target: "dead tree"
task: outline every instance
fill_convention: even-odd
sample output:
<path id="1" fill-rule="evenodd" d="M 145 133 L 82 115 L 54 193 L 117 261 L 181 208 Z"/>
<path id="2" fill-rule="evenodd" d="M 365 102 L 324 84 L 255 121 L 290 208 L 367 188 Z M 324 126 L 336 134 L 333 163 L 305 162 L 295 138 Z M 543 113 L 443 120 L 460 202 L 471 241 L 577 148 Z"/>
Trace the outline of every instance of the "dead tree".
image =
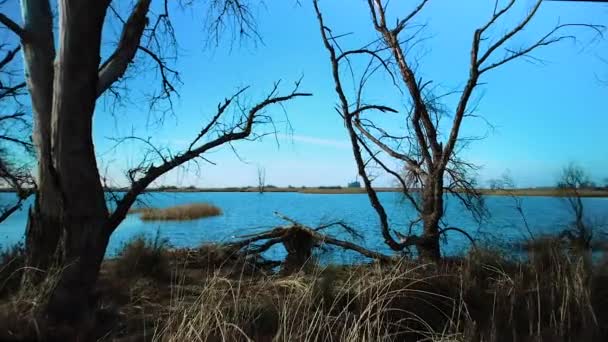
<path id="1" fill-rule="evenodd" d="M 160 12 L 151 10 L 152 0 L 137 0 L 125 17 L 118 14 L 109 0 L 91 1 L 62 0 L 57 2 L 58 16 L 54 16 L 49 0 L 23 0 L 21 4 L 23 16 L 23 25 L 0 13 L 0 22 L 20 39 L 27 72 L 26 79 L 34 117 L 34 139 L 37 155 L 37 189 L 35 205 L 31 209 L 26 235 L 27 264 L 45 271 L 56 261 L 61 272 L 43 311 L 50 321 L 69 322 L 72 326 L 86 320 L 93 304 L 90 298 L 110 236 L 124 218 L 139 194 L 158 177 L 188 162 L 201 158 L 210 150 L 235 141 L 256 138 L 254 128 L 271 122 L 272 118 L 266 112 L 273 106 L 307 94 L 298 91 L 299 81 L 291 91 L 281 95 L 277 82 L 266 97 L 251 107 L 240 106 L 235 117 L 228 117 L 227 110 L 246 89 L 241 90 L 218 105 L 216 112 L 193 139 L 187 149 L 170 155 L 160 155 L 153 161 L 147 159 L 127 173 L 132 182 L 111 211 L 107 205 L 95 154 L 92 136 L 92 123 L 97 101 L 106 92 L 113 94 L 113 86 L 126 74 L 137 54 L 155 64 L 162 83 L 160 90 L 150 101 L 170 100 L 175 92 L 176 71 L 167 64 L 161 39 L 173 39 L 168 0 L 159 3 Z M 251 15 L 241 1 L 213 1 L 210 7 L 211 22 L 223 28 L 227 19 L 243 32 L 251 28 Z M 111 15 L 116 16 L 123 27 L 113 54 L 101 61 L 102 32 Z M 58 28 L 57 42 L 54 33 L 55 24 Z"/>
<path id="2" fill-rule="evenodd" d="M 501 192 L 510 197 L 514 204 L 514 208 L 518 214 L 521 218 L 525 229 L 527 233 L 526 237 L 532 241 L 535 239 L 535 235 L 532 231 L 524 211 L 523 200 L 522 196 L 517 195 L 515 183 L 512 178 L 508 169 L 497 179 L 493 179 L 489 180 L 490 188 L 491 190 Z"/>
<path id="3" fill-rule="evenodd" d="M 440 229 L 445 209 L 445 193 L 453 194 L 478 219 L 484 214 L 482 198 L 471 175 L 476 166 L 459 157 L 459 151 L 472 140 L 459 135 L 465 118 L 476 117 L 471 98 L 483 75 L 514 60 L 529 57 L 530 53 L 540 48 L 573 37 L 559 34 L 565 29 L 581 27 L 594 30 L 600 34 L 603 27 L 585 24 L 559 24 L 529 44 L 517 49 L 508 48 L 508 43 L 530 23 L 541 6 L 542 0 L 536 0 L 531 10 L 503 35 L 490 37 L 488 31 L 513 8 L 516 0 L 509 0 L 503 6 L 496 1 L 493 12 L 488 21 L 473 32 L 468 75 L 464 88 L 446 95 L 435 95 L 430 87 L 432 81 L 424 81 L 417 73 L 418 60 L 413 60 L 409 50 L 418 43 L 420 30 L 412 29 L 412 24 L 429 0 L 420 0 L 413 10 L 390 26 L 387 19 L 388 3 L 381 0 L 367 0 L 371 22 L 378 36 L 377 40 L 359 48 L 348 50 L 339 46 L 340 39 L 347 35 L 334 34 L 324 20 L 317 0 L 313 0 L 324 46 L 328 50 L 338 101 L 337 111 L 342 118 L 350 139 L 355 161 L 371 203 L 379 218 L 381 230 L 385 242 L 392 250 L 401 251 L 408 246 L 416 246 L 420 257 L 429 260 L 440 260 L 440 237 L 445 230 Z M 365 103 L 362 95 L 366 83 L 371 75 L 379 71 L 385 72 L 400 90 L 403 85 L 410 106 L 404 116 L 407 127 L 406 132 L 392 133 L 388 127 L 380 127 L 372 117 L 372 113 L 397 113 L 396 109 L 380 104 Z M 411 222 L 410 230 L 399 239 L 394 238 L 385 210 L 372 186 L 369 170 L 370 163 L 394 177 L 401 186 L 405 197 L 418 214 Z M 355 79 L 352 60 L 356 58 L 370 58 L 359 79 Z M 340 69 L 346 67 L 356 88 L 353 94 L 348 94 L 344 85 L 346 81 Z M 458 98 L 454 109 L 441 102 L 444 96 L 457 94 Z M 384 161 L 388 157 L 403 164 L 403 170 L 391 169 Z M 413 235 L 411 227 L 421 224 L 422 236 Z M 448 132 L 441 132 L 439 128 L 444 128 L 446 118 L 452 118 Z"/>
<path id="4" fill-rule="evenodd" d="M 560 237 L 568 239 L 572 245 L 582 250 L 586 251 L 591 248 L 591 241 L 593 236 L 593 232 L 590 225 L 586 221 L 584 213 L 584 206 L 581 193 L 590 183 L 590 179 L 584 169 L 574 163 L 570 163 L 562 169 L 562 174 L 557 184 L 560 195 L 567 205 L 573 216 L 573 221 L 561 232 Z"/>
<path id="5" fill-rule="evenodd" d="M 265 177 L 266 175 L 265 168 L 261 167 L 259 167 L 258 166 L 257 171 L 258 191 L 260 194 L 265 192 Z"/>

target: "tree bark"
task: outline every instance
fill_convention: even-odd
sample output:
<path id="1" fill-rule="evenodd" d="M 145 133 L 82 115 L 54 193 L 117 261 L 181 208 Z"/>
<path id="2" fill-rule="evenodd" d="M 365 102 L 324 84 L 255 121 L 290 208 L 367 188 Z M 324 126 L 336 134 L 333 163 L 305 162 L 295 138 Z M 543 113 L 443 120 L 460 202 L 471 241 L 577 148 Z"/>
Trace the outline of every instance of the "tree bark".
<path id="1" fill-rule="evenodd" d="M 109 216 L 96 162 L 92 137 L 92 121 L 97 95 L 98 69 L 100 62 L 100 48 L 103 23 L 109 1 L 84 2 L 79 0 L 60 0 L 59 5 L 59 50 L 55 68 L 51 127 L 52 133 L 51 139 L 53 166 L 62 197 L 60 215 L 61 236 L 59 242 L 63 267 L 57 284 L 50 297 L 46 313 L 51 320 L 73 322 L 85 318 L 91 307 L 90 295 L 95 284 L 111 231 L 107 227 Z M 39 196 L 42 203 L 45 197 Z"/>
<path id="2" fill-rule="evenodd" d="M 27 39 L 22 40 L 23 51 L 26 69 L 26 81 L 31 98 L 34 122 L 33 138 L 38 156 L 37 171 L 37 193 L 34 206 L 30 208 L 26 234 L 26 264 L 29 268 L 40 270 L 25 273 L 24 280 L 37 282 L 52 263 L 55 254 L 60 233 L 59 220 L 61 197 L 52 163 L 51 148 L 51 124 L 53 77 L 53 63 L 55 56 L 53 29 L 53 17 L 48 0 L 22 0 L 24 30 L 28 32 Z"/>
<path id="3" fill-rule="evenodd" d="M 187 150 L 174 156 L 158 166 L 151 164 L 143 176 L 133 182 L 132 186 L 118 203 L 113 215 L 109 214 L 97 166 L 93 142 L 93 116 L 97 98 L 123 75 L 135 55 L 148 20 L 146 16 L 152 0 L 139 0 L 124 26 L 117 49 L 107 61 L 100 66 L 100 50 L 104 19 L 111 0 L 84 1 L 80 0 L 58 0 L 59 18 L 58 51 L 56 59 L 53 38 L 53 18 L 48 0 L 21 0 L 25 26 L 23 32 L 18 30 L 24 49 L 26 76 L 35 116 L 35 137 L 38 156 L 38 188 L 35 205 L 31 208 L 27 231 L 28 264 L 46 271 L 54 260 L 60 272 L 45 306 L 40 308 L 42 316 L 53 326 L 58 324 L 76 328 L 87 323 L 95 303 L 91 297 L 110 236 L 125 216 L 138 195 L 152 182 L 160 176 L 218 146 L 249 137 L 253 126 L 272 122 L 268 119 L 258 120 L 266 107 L 311 94 L 297 92 L 300 81 L 289 95 L 277 96 L 278 82 L 268 97 L 253 107 L 232 129 L 226 130 L 217 121 L 230 101 L 226 101 L 225 106 L 201 132 Z M 222 134 L 194 148 L 195 143 L 212 129 L 221 129 Z"/>
<path id="4" fill-rule="evenodd" d="M 423 223 L 423 234 L 417 247 L 420 259 L 435 262 L 440 260 L 441 257 L 439 239 L 439 223 L 443 215 L 443 172 L 436 172 L 429 175 L 425 182 L 422 192 L 422 210 L 421 215 Z"/>

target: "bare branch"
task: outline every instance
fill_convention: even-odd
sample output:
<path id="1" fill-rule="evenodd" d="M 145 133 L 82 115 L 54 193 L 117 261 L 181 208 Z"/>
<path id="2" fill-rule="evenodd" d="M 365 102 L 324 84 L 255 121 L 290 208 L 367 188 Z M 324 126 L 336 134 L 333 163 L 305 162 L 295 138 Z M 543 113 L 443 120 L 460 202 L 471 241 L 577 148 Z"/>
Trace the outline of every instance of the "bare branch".
<path id="1" fill-rule="evenodd" d="M 440 235 L 442 235 L 448 232 L 449 231 L 455 231 L 463 235 L 470 241 L 474 248 L 476 248 L 476 244 L 475 240 L 470 234 L 463 230 L 459 228 L 455 227 L 448 227 L 440 229 L 439 234 Z"/>
<path id="2" fill-rule="evenodd" d="M 207 22 L 207 27 L 210 34 L 214 36 L 215 43 L 218 44 L 221 36 L 225 33 L 227 29 L 231 29 L 233 36 L 233 41 L 236 36 L 240 37 L 251 38 L 261 41 L 261 37 L 258 32 L 256 22 L 247 0 L 213 0 L 209 2 L 209 8 Z"/>
<path id="3" fill-rule="evenodd" d="M 244 87 L 239 90 L 233 95 L 229 98 L 226 98 L 222 104 L 218 104 L 217 112 L 212 118 L 208 124 L 201 130 L 197 136 L 191 143 L 188 148 L 188 150 L 192 150 L 192 149 L 197 142 L 209 132 L 212 127 L 215 126 L 220 117 L 224 114 L 225 111 L 235 99 L 250 87 Z"/>
<path id="4" fill-rule="evenodd" d="M 137 47 L 144 52 L 152 58 L 157 64 L 159 73 L 161 77 L 162 83 L 162 91 L 163 95 L 160 97 L 167 99 L 171 99 L 171 94 L 176 93 L 176 89 L 172 82 L 175 81 L 181 84 L 181 80 L 177 71 L 168 67 L 165 61 L 158 55 L 151 50 L 142 46 Z M 173 80 L 170 79 L 169 75 L 172 75 Z"/>
<path id="5" fill-rule="evenodd" d="M 269 95 L 262 101 L 250 109 L 244 117 L 230 127 L 223 130 L 223 133 L 214 139 L 195 147 L 191 147 L 158 165 L 141 166 L 135 169 L 129 171 L 131 177 L 134 181 L 130 188 L 118 203 L 116 209 L 110 217 L 108 229 L 113 231 L 124 218 L 137 197 L 145 188 L 160 176 L 185 163 L 199 157 L 204 153 L 223 144 L 228 144 L 233 141 L 247 139 L 252 133 L 253 126 L 262 123 L 259 119 L 267 116 L 262 114 L 263 110 L 272 105 L 282 103 L 298 97 L 309 96 L 313 94 L 298 92 L 299 82 L 297 82 L 294 90 L 289 94 L 282 96 L 276 96 L 278 82 Z M 143 171 L 143 176 L 135 180 L 135 174 Z M 200 138 L 200 134 L 195 139 L 197 142 Z M 212 121 L 217 123 L 218 119 L 214 118 Z"/>
<path id="6" fill-rule="evenodd" d="M 339 114 L 343 119 L 348 132 L 353 152 L 359 175 L 362 179 L 367 193 L 371 203 L 379 218 L 382 234 L 386 244 L 392 249 L 396 251 L 401 250 L 401 247 L 390 234 L 388 219 L 386 212 L 379 200 L 376 192 L 372 186 L 371 180 L 366 171 L 366 164 L 362 156 L 357 134 L 355 132 L 353 124 L 352 116 L 349 110 L 349 103 L 342 86 L 339 69 L 339 63 L 335 49 L 330 39 L 327 34 L 330 31 L 324 23 L 323 17 L 319 8 L 317 0 L 313 0 L 314 9 L 315 9 L 323 43 L 328 52 L 332 70 L 332 74 L 335 86 L 335 90 L 340 102 Z"/>
<path id="7" fill-rule="evenodd" d="M 348 250 L 354 251 L 366 257 L 383 262 L 391 262 L 393 259 L 383 254 L 369 250 L 363 247 L 348 241 L 338 239 L 326 234 L 320 233 L 320 231 L 334 225 L 339 225 L 349 230 L 356 231 L 340 222 L 319 226 L 315 228 L 308 227 L 301 224 L 294 220 L 279 214 L 278 215 L 292 224 L 290 226 L 278 227 L 268 231 L 259 233 L 245 239 L 228 244 L 228 247 L 239 249 L 247 248 L 247 254 L 261 254 L 267 250 L 275 244 L 282 243 L 286 245 L 286 249 L 290 242 L 295 236 L 299 237 L 306 236 L 312 240 L 317 248 L 326 245 L 333 245 Z M 267 240 L 258 246 L 254 244 L 263 240 Z"/>
<path id="8" fill-rule="evenodd" d="M 368 139 L 392 157 L 403 161 L 408 163 L 409 165 L 422 173 L 423 172 L 420 168 L 420 165 L 413 159 L 407 155 L 398 152 L 391 148 L 387 145 L 383 143 L 368 131 L 362 127 L 360 122 L 357 118 L 354 122 L 354 126 Z"/>
<path id="9" fill-rule="evenodd" d="M 108 59 L 101 66 L 99 71 L 97 91 L 97 96 L 101 96 L 112 84 L 122 77 L 127 69 L 129 64 L 133 59 L 136 53 L 145 27 L 147 23 L 146 15 L 149 9 L 151 0 L 138 0 L 130 16 L 124 25 L 118 45 L 116 49 Z"/>
<path id="10" fill-rule="evenodd" d="M 12 205 L 0 208 L 0 223 L 4 221 L 5 220 L 16 211 L 21 209 L 23 203 L 23 199 L 18 199 L 16 203 Z"/>
<path id="11" fill-rule="evenodd" d="M 528 15 L 523 18 L 519 24 L 509 31 L 488 48 L 486 52 L 482 54 L 478 61 L 476 61 L 478 66 L 482 64 L 490 57 L 493 52 L 514 36 L 519 32 L 523 30 L 524 28 L 530 21 L 534 16 L 538 10 L 543 0 L 537 0 L 535 4 L 528 14 Z M 490 25 L 495 21 L 496 17 L 495 15 L 486 26 Z M 481 34 L 485 28 L 478 30 L 479 33 L 478 40 L 481 39 Z M 512 3 L 506 6 L 505 13 L 511 7 Z"/>
<path id="12" fill-rule="evenodd" d="M 359 141 L 364 148 L 375 162 L 383 169 L 388 173 L 394 176 L 398 180 L 401 185 L 403 194 L 411 203 L 415 210 L 422 211 L 418 203 L 410 193 L 410 188 L 404 179 L 396 172 L 390 169 L 376 156 L 362 139 L 359 139 Z"/>
<path id="13" fill-rule="evenodd" d="M 21 47 L 20 45 L 18 46 L 12 50 L 9 50 L 5 56 L 1 61 L 0 59 L 0 70 L 13 60 L 17 53 L 20 51 Z"/>
<path id="14" fill-rule="evenodd" d="M 2 13 L 0 13 L 0 23 L 1 23 L 18 36 L 22 40 L 27 40 L 28 36 L 27 31 L 25 30 L 19 25 Z"/>
<path id="15" fill-rule="evenodd" d="M 522 57 L 526 57 L 531 52 L 542 46 L 547 46 L 561 41 L 567 39 L 575 39 L 575 36 L 563 36 L 551 37 L 559 30 L 566 27 L 581 27 L 593 29 L 601 36 L 603 36 L 601 29 L 604 26 L 584 24 L 562 24 L 557 26 L 534 43 L 526 47 L 516 50 L 507 50 L 510 54 L 502 59 L 489 65 L 479 69 L 479 74 L 480 74 L 500 66 L 513 60 Z M 479 63 L 480 67 L 481 63 Z"/>

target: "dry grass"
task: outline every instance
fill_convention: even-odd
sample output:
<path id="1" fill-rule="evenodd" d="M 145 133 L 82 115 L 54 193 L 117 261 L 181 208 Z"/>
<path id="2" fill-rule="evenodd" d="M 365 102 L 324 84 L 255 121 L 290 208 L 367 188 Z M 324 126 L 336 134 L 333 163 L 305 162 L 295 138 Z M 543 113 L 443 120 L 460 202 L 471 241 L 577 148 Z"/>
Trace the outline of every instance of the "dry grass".
<path id="1" fill-rule="evenodd" d="M 229 276 L 218 270 L 195 285 L 184 283 L 175 285 L 167 310 L 160 316 L 154 336 L 155 341 L 467 341 L 604 341 L 606 337 L 607 306 L 605 268 L 590 269 L 585 257 L 570 254 L 554 245 L 537 245 L 530 261 L 518 262 L 491 250 L 478 250 L 463 258 L 445 261 L 442 265 L 428 265 L 402 260 L 390 265 L 333 266 L 287 277 L 270 275 L 254 278 Z"/>
<path id="2" fill-rule="evenodd" d="M 194 204 L 183 205 L 166 208 L 146 208 L 132 209 L 130 213 L 139 213 L 142 220 L 147 221 L 169 221 L 167 220 L 178 221 L 193 220 L 206 217 L 218 216 L 222 214 L 221 209 L 210 204 L 204 203 L 196 203 Z"/>
<path id="3" fill-rule="evenodd" d="M 439 265 L 400 260 L 384 265 L 374 264 L 316 267 L 286 277 L 254 267 L 245 255 L 237 255 L 230 248 L 212 245 L 190 250 L 168 250 L 158 237 L 154 240 L 136 239 L 124 248 L 120 259 L 105 262 L 99 283 L 100 309 L 120 313 L 114 325 L 99 330 L 108 341 L 118 337 L 127 340 L 180 341 L 486 341 L 606 341 L 608 336 L 608 262 L 591 265 L 585 255 L 579 255 L 553 243 L 531 243 L 530 256 L 526 261 L 517 260 L 490 249 L 478 249 L 461 258 L 446 259 Z M 155 275 L 171 273 L 169 278 Z"/>
<path id="4" fill-rule="evenodd" d="M 169 250 L 167 250 L 168 242 L 160 237 L 158 231 L 154 239 L 143 236 L 137 236 L 124 245 L 116 258 L 112 260 L 113 265 L 112 269 L 117 278 L 149 277 L 158 280 L 165 280 L 170 278 Z"/>
<path id="5" fill-rule="evenodd" d="M 348 269 L 323 269 L 307 275 L 301 273 L 290 277 L 269 276 L 259 279 L 238 278 L 232 279 L 216 274 L 206 280 L 195 291 L 188 294 L 176 290 L 170 309 L 155 333 L 154 340 L 159 341 L 409 341 L 416 341 L 423 337 L 433 340 L 450 336 L 457 339 L 458 334 L 444 331 L 433 325 L 437 321 L 450 325 L 457 325 L 463 312 L 452 312 L 453 300 L 431 285 L 432 279 L 422 274 L 423 265 L 400 263 L 387 268 L 375 267 L 355 267 Z"/>

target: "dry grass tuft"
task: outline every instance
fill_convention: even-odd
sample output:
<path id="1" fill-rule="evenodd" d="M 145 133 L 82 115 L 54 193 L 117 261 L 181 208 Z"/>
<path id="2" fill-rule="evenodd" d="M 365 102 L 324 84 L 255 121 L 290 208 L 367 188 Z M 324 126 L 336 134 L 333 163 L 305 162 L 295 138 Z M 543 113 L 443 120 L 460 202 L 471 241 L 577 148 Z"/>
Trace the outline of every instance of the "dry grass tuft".
<path id="1" fill-rule="evenodd" d="M 166 280 L 170 278 L 170 265 L 167 247 L 168 247 L 168 242 L 160 237 L 158 231 L 155 238 L 151 239 L 144 236 L 139 236 L 134 238 L 123 246 L 122 250 L 118 253 L 118 257 L 112 261 L 112 270 L 117 278 L 133 278 L 146 277 L 158 280 Z"/>
<path id="2" fill-rule="evenodd" d="M 178 221 L 193 220 L 206 217 L 218 216 L 222 214 L 221 209 L 210 204 L 204 203 L 196 203 L 194 204 L 183 205 L 166 208 L 148 208 L 132 209 L 130 213 L 139 213 L 142 220 L 147 221 Z"/>
<path id="3" fill-rule="evenodd" d="M 591 269 L 582 255 L 574 254 L 555 244 L 536 243 L 535 253 L 527 260 L 518 260 L 490 249 L 473 251 L 465 257 L 452 259 L 438 265 L 402 260 L 390 265 L 367 265 L 331 266 L 285 277 L 273 274 L 252 278 L 246 276 L 234 277 L 218 271 L 210 274 L 195 285 L 178 284 L 167 309 L 159 320 L 154 339 L 158 341 L 409 341 L 545 341 L 604 340 L 608 297 L 601 299 L 606 293 L 603 285 L 608 273 L 604 267 Z"/>
<path id="4" fill-rule="evenodd" d="M 433 283 L 434 276 L 423 275 L 423 269 L 426 265 L 399 263 L 390 267 L 370 266 L 352 267 L 338 276 L 333 269 L 317 270 L 312 274 L 306 275 L 301 273 L 287 277 L 271 276 L 253 280 L 246 278 L 230 279 L 217 274 L 205 280 L 193 295 L 175 296 L 171 308 L 156 332 L 155 340 L 160 341 L 395 341 L 417 341 L 421 339 L 436 340 L 449 336 L 455 341 L 460 336 L 458 332 L 443 331 L 447 327 L 456 326 L 464 312 L 452 310 L 454 300 L 444 292 L 451 290 L 437 287 Z"/>

